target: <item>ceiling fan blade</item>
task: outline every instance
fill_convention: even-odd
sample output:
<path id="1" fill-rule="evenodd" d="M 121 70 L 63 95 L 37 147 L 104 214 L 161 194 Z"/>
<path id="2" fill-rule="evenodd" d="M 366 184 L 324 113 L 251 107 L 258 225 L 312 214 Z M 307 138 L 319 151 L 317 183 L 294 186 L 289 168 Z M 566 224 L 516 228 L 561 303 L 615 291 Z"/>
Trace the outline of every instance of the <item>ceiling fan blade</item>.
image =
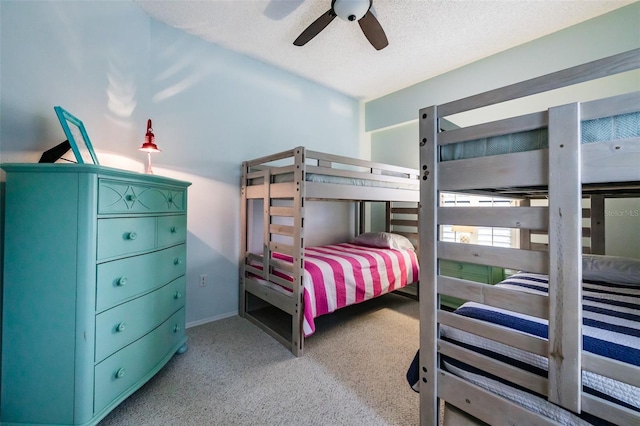
<path id="1" fill-rule="evenodd" d="M 385 32 L 374 14 L 370 10 L 358 21 L 363 33 L 376 50 L 380 50 L 388 46 L 388 41 Z"/>
<path id="2" fill-rule="evenodd" d="M 307 27 L 294 42 L 293 44 L 297 46 L 303 46 L 312 39 L 326 27 L 336 16 L 332 8 L 322 15 Z"/>

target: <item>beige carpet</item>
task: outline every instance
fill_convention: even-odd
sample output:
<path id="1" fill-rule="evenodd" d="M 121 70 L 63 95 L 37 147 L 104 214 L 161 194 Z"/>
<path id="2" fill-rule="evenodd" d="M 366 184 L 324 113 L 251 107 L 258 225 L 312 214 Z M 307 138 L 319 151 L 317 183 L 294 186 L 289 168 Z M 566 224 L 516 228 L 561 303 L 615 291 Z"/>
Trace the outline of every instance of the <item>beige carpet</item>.
<path id="1" fill-rule="evenodd" d="M 417 425 L 419 421 L 419 396 L 411 390 L 404 376 L 419 344 L 418 302 L 402 296 L 391 294 L 317 318 L 317 332 L 306 340 L 304 357 L 296 358 L 280 344 L 245 319 L 234 317 L 188 329 L 189 349 L 185 354 L 175 356 L 156 376 L 103 419 L 100 425 L 391 425 Z"/>

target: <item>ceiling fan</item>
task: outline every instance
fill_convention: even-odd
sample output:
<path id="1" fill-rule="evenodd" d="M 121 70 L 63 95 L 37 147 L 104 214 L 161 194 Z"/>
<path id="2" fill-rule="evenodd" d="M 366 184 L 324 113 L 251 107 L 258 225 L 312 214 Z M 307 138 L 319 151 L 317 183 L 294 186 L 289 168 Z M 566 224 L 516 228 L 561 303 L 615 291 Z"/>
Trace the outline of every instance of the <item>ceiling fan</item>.
<path id="1" fill-rule="evenodd" d="M 377 19 L 371 11 L 372 4 L 372 0 L 332 0 L 330 9 L 319 17 L 306 28 L 294 42 L 295 46 L 303 46 L 323 30 L 337 16 L 346 21 L 350 22 L 357 21 L 366 37 L 375 49 L 380 50 L 384 48 L 388 45 L 388 41 L 384 31 Z"/>

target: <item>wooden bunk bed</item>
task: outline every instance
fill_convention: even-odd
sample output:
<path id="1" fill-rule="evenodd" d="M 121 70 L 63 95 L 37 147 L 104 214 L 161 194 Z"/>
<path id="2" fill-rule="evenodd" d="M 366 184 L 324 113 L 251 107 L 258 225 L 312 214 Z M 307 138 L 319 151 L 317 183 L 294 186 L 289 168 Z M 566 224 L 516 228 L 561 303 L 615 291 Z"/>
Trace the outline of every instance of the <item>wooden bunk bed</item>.
<path id="1" fill-rule="evenodd" d="M 593 276 L 582 250 L 583 235 L 591 238 L 591 252 L 603 253 L 604 197 L 640 197 L 640 91 L 598 100 L 551 107 L 545 111 L 449 131 L 439 132 L 439 120 L 454 114 L 640 68 L 640 48 L 450 103 L 420 109 L 420 163 L 421 167 L 420 224 L 420 351 L 412 367 L 417 365 L 415 378 L 420 389 L 420 414 L 422 426 L 438 425 L 444 405 L 444 425 L 477 424 L 541 425 L 562 424 L 640 424 L 640 260 L 612 279 Z M 521 230 L 521 248 L 502 248 L 440 241 L 440 225 L 506 227 Z M 514 275 L 501 284 L 491 286 L 439 275 L 440 259 L 497 266 L 527 273 Z M 505 196 L 524 200 L 518 207 L 440 207 L 440 192 L 454 192 Z M 520 152 L 497 145 L 514 135 L 525 138 L 532 136 L 543 143 Z M 621 131 L 614 125 L 609 135 L 595 138 L 590 126 L 612 121 L 637 123 Z M 592 234 L 584 235 L 582 228 L 582 197 L 591 197 Z M 470 301 L 453 313 L 440 309 L 440 294 Z M 542 247 L 529 242 L 530 233 L 547 233 L 549 242 Z M 541 197 L 548 198 L 548 207 L 529 207 L 529 201 Z M 535 324 L 536 330 L 519 326 Z"/>
<path id="2" fill-rule="evenodd" d="M 305 207 L 310 200 L 345 201 L 352 202 L 356 210 L 354 228 L 359 239 L 377 236 L 365 232 L 367 219 L 370 215 L 365 207 L 365 202 L 385 202 L 386 206 L 384 237 L 390 237 L 394 246 L 397 240 L 409 241 L 416 248 L 418 244 L 417 219 L 419 191 L 418 170 L 307 150 L 302 146 L 293 149 L 242 163 L 241 192 L 241 246 L 240 315 L 254 323 L 299 356 L 303 354 L 304 338 L 313 332 L 313 318 L 344 306 L 399 289 L 417 280 L 417 253 L 411 250 L 392 250 L 372 248 L 376 253 L 365 253 L 363 244 L 346 243 L 321 247 L 307 247 L 305 235 Z M 332 302 L 327 295 L 326 305 L 321 306 L 312 282 L 316 279 L 316 269 L 324 269 L 315 262 L 335 263 L 336 257 L 350 265 L 337 273 L 347 275 L 347 269 L 358 274 L 356 288 L 340 283 L 347 288 L 322 290 L 329 294 L 352 294 Z M 372 263 L 374 258 L 384 265 L 363 263 L 362 268 L 376 272 L 362 272 L 359 263 L 363 258 Z M 334 276 L 318 278 L 328 287 Z M 389 274 L 381 271 L 377 279 L 378 269 L 388 267 Z"/>

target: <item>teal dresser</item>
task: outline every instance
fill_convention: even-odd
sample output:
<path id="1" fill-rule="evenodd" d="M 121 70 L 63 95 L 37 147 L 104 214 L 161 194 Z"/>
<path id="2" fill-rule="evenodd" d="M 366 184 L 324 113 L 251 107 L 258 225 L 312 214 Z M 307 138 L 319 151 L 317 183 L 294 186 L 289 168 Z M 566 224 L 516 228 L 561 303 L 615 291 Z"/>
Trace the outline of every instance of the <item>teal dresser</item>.
<path id="1" fill-rule="evenodd" d="M 504 269 L 498 267 L 460 262 L 456 262 L 448 260 L 440 259 L 440 275 L 450 276 L 450 277 L 468 280 L 488 284 L 497 284 L 505 278 L 504 273 Z M 465 301 L 454 297 L 444 295 L 440 297 L 441 304 L 445 307 L 453 310 L 459 307 Z"/>
<path id="2" fill-rule="evenodd" d="M 185 316 L 185 290 L 188 182 L 91 165 L 67 164 L 4 164 L 6 183 L 0 420 L 3 425 L 22 424 L 93 425 L 156 374 L 175 354 L 186 351 Z"/>

